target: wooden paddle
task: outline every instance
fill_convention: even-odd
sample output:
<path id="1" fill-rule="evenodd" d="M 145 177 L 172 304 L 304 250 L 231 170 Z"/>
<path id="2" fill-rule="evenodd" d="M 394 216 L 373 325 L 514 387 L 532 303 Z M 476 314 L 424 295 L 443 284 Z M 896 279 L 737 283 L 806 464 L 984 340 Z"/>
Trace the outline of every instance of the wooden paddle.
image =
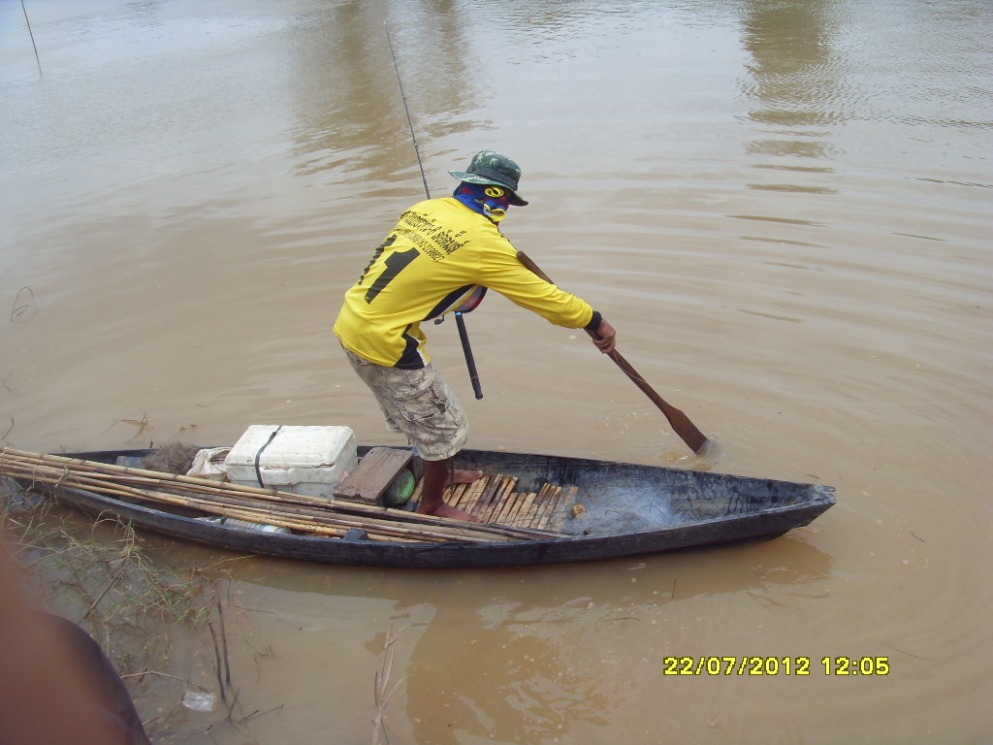
<path id="1" fill-rule="evenodd" d="M 627 376 L 640 388 L 665 416 L 676 433 L 695 453 L 702 454 L 710 442 L 690 420 L 683 412 L 665 401 L 616 349 L 607 354 Z M 545 281 L 554 284 L 550 278 L 524 253 L 518 250 L 517 255 L 522 264 Z M 596 338 L 597 333 L 587 330 L 591 337 Z"/>

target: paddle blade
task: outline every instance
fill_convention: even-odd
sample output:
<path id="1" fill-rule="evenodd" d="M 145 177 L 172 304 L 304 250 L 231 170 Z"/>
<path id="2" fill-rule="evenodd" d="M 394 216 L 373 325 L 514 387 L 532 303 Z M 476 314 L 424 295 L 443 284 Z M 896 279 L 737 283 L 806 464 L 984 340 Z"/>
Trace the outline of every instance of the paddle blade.
<path id="1" fill-rule="evenodd" d="M 650 386 L 624 357 L 616 349 L 608 355 L 625 373 L 649 398 L 666 417 L 676 434 L 696 453 L 702 455 L 709 442 L 707 438 L 689 419 L 683 412 L 667 402 Z"/>
<path id="2" fill-rule="evenodd" d="M 616 349 L 608 355 L 646 395 L 650 398 L 666 417 L 676 434 L 698 455 L 706 455 L 714 449 L 708 446 L 709 441 L 689 419 L 683 412 L 664 401 Z M 551 279 L 525 254 L 518 250 L 518 258 L 522 264 L 547 282 L 552 283 Z M 593 331 L 587 329 L 587 333 L 595 339 L 598 335 Z"/>

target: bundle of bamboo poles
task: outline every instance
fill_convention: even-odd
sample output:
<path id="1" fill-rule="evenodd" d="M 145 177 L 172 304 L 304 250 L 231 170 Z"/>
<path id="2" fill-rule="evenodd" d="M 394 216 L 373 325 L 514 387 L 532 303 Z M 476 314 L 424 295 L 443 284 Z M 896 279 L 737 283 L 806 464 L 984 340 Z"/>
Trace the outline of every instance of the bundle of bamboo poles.
<path id="1" fill-rule="evenodd" d="M 340 498 L 328 499 L 281 491 L 74 458 L 27 452 L 5 447 L 0 450 L 0 475 L 11 477 L 24 484 L 45 484 L 57 494 L 59 488 L 73 488 L 135 502 L 193 509 L 209 515 L 222 516 L 324 536 L 340 537 L 353 528 L 365 530 L 370 540 L 402 542 L 481 542 L 522 540 L 553 537 L 554 533 L 538 529 L 456 521 L 445 518 L 377 506 Z"/>

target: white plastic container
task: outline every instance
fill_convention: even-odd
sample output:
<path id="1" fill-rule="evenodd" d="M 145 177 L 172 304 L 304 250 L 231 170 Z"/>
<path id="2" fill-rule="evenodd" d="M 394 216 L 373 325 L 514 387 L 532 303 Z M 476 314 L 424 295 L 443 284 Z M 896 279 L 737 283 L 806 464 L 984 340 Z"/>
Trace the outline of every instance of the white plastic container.
<path id="1" fill-rule="evenodd" d="M 357 446 L 353 430 L 344 426 L 307 426 L 251 425 L 225 458 L 225 468 L 231 482 L 249 486 L 259 486 L 259 474 L 264 486 L 311 496 L 331 497 L 334 489 L 347 472 L 353 471 L 357 464 Z"/>

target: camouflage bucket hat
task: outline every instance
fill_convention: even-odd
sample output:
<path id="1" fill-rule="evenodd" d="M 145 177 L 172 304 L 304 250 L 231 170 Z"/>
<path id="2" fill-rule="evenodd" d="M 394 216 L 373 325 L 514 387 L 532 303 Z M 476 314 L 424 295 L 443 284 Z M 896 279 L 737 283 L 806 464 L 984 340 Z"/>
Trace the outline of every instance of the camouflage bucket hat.
<path id="1" fill-rule="evenodd" d="M 497 152 L 489 150 L 484 150 L 474 155 L 466 171 L 449 171 L 451 175 L 461 181 L 474 184 L 495 185 L 503 187 L 509 190 L 510 203 L 519 206 L 525 206 L 529 203 L 516 193 L 522 172 L 519 166 L 511 159 Z"/>

